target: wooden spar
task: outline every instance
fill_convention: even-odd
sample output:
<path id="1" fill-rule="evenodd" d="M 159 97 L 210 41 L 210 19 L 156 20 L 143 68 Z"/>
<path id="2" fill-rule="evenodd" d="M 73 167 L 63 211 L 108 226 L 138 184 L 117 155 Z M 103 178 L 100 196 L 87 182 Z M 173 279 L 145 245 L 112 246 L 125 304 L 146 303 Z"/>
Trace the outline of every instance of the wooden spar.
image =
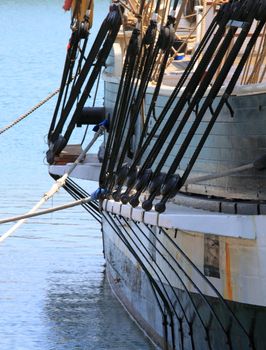
<path id="1" fill-rule="evenodd" d="M 128 0 L 128 2 L 131 8 L 133 13 L 137 13 L 137 7 L 135 3 L 134 5 L 134 1 Z"/>
<path id="2" fill-rule="evenodd" d="M 79 156 L 66 173 L 53 184 L 53 185 L 48 192 L 46 192 L 40 200 L 27 214 L 32 214 L 36 212 L 41 206 L 57 192 L 58 192 L 61 187 L 64 186 L 65 182 L 67 178 L 73 171 L 76 167 L 83 159 L 86 154 L 98 138 L 103 132 L 105 130 L 104 126 L 100 126 L 99 130 L 95 133 L 93 138 L 91 141 L 84 150 Z M 26 220 L 26 218 L 20 220 L 6 232 L 0 237 L 0 242 L 1 242 L 16 231 Z"/>
<path id="3" fill-rule="evenodd" d="M 72 3 L 71 9 L 73 17 L 79 21 L 80 22 L 81 22 L 87 17 L 89 28 L 91 28 L 93 21 L 93 15 L 94 1 L 92 0 L 73 0 Z"/>

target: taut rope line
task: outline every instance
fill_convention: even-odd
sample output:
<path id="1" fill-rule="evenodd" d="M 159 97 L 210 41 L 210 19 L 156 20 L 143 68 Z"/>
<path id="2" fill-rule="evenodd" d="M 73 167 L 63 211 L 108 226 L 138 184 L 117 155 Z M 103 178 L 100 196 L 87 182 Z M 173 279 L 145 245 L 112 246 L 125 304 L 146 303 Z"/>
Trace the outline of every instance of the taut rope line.
<path id="1" fill-rule="evenodd" d="M 83 159 L 86 154 L 93 145 L 100 135 L 104 132 L 105 128 L 104 126 L 100 126 L 98 130 L 94 135 L 93 139 L 91 141 L 83 151 L 81 152 L 79 156 L 66 173 L 54 183 L 48 192 L 46 192 L 40 200 L 27 214 L 30 214 L 29 218 L 34 213 L 49 199 L 57 192 L 58 192 L 61 187 L 65 184 L 67 178 L 73 171 L 76 167 Z M 3 241 L 19 228 L 26 220 L 26 218 L 20 220 L 5 233 L 0 237 L 0 242 L 2 242 Z"/>
<path id="2" fill-rule="evenodd" d="M 46 97 L 46 98 L 41 101 L 33 107 L 30 110 L 23 114 L 8 125 L 0 129 L 0 135 L 4 133 L 6 131 L 11 128 L 24 119 L 31 114 L 40 107 L 47 102 L 58 93 L 60 89 L 59 88 L 57 89 Z"/>
<path id="3" fill-rule="evenodd" d="M 35 212 L 28 212 L 28 213 L 12 217 L 7 218 L 0 220 L 0 224 L 2 224 L 29 218 L 47 214 L 66 209 L 80 205 L 85 204 L 93 200 L 94 200 L 94 198 L 90 196 L 90 197 L 83 198 L 79 200 L 73 201 L 69 203 L 62 205 L 50 208 L 49 208 Z M 0 238 L 0 242 L 2 242 L 5 238 L 3 234 Z"/>

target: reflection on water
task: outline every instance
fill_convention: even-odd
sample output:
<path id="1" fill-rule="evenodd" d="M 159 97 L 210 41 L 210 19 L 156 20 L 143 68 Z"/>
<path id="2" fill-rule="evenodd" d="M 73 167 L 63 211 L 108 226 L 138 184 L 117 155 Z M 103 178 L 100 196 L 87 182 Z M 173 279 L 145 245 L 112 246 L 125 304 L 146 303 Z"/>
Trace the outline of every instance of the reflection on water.
<path id="1" fill-rule="evenodd" d="M 56 349 L 121 349 L 153 349 L 152 345 L 148 346 L 147 341 L 143 341 L 142 334 L 137 330 L 135 325 L 128 317 L 118 302 L 113 296 L 107 282 L 103 271 L 100 285 L 90 283 L 89 281 L 82 284 L 68 285 L 60 282 L 57 277 L 51 278 L 51 287 L 48 292 L 47 298 L 46 311 L 49 318 L 49 332 L 50 340 L 56 345 Z"/>
<path id="2" fill-rule="evenodd" d="M 57 350 L 88 349 L 128 349 L 137 350 L 154 349 L 114 297 L 106 280 L 104 270 L 104 262 L 101 250 L 101 241 L 100 230 L 96 227 L 85 230 L 84 225 L 68 226 L 68 220 L 76 220 L 71 216 L 66 222 L 63 235 L 56 225 L 50 224 L 49 231 L 42 234 L 41 230 L 35 231 L 33 240 L 25 227 L 22 236 L 18 233 L 3 244 L 0 250 L 0 267 L 1 271 L 0 286 L 0 350 L 16 349 L 39 350 L 53 349 Z M 79 230 L 78 238 L 73 233 Z"/>
<path id="3" fill-rule="evenodd" d="M 65 211 L 30 220 L 0 246 L 0 350 L 14 350 L 133 349 L 144 350 L 153 348 L 131 320 L 112 295 L 104 277 L 104 260 L 102 254 L 101 232 L 96 222 L 81 208 L 73 208 Z M 63 0 L 0 0 L 0 7 L 2 34 L 1 39 L 0 72 L 0 128 L 8 124 L 58 87 L 60 81 L 66 46 L 70 33 L 69 28 L 69 15 L 62 11 Z M 31 208 L 50 187 L 52 183 L 43 160 L 47 147 L 45 140 L 55 103 L 54 99 L 0 137 L 0 157 L 1 161 L 0 182 L 0 218 L 25 212 Z M 108 9 L 108 0 L 97 0 L 95 6 L 95 29 Z M 59 205 L 72 200 L 66 193 L 61 192 L 46 206 Z M 82 183 L 88 192 L 95 190 L 95 183 Z M 0 234 L 4 233 L 11 225 L 7 224 L 0 226 Z M 83 135 L 84 129 L 80 127 L 78 136 Z"/>

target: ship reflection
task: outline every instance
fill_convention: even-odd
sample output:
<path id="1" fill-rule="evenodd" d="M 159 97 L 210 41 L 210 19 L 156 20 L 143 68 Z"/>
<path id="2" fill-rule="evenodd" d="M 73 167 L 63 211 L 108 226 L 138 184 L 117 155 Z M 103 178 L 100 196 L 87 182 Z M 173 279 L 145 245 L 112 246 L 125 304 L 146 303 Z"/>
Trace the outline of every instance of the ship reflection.
<path id="1" fill-rule="evenodd" d="M 108 284 L 104 271 L 94 279 L 78 281 L 71 278 L 75 273 L 63 272 L 53 272 L 53 277 L 49 281 L 50 286 L 47 291 L 46 304 L 44 309 L 46 314 L 45 318 L 48 323 L 46 327 L 48 333 L 47 338 L 50 348 L 59 350 L 64 349 L 123 349 L 127 348 L 136 350 L 155 349 L 148 340 L 137 327 L 114 297 Z M 65 275 L 65 279 L 61 277 Z"/>

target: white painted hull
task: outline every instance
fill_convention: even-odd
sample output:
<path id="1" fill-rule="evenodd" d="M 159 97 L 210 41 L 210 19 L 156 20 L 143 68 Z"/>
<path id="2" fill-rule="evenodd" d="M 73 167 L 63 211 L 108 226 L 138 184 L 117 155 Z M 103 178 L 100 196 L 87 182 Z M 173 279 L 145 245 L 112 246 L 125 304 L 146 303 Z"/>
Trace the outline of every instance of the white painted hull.
<path id="1" fill-rule="evenodd" d="M 266 198 L 266 174 L 262 171 L 258 176 L 251 170 L 241 174 L 188 186 L 182 190 L 194 195 L 175 197 L 163 215 L 153 211 L 145 212 L 139 207 L 134 209 L 130 206 L 109 200 L 103 201 L 103 236 L 108 278 L 115 293 L 127 310 L 155 343 L 163 349 L 202 350 L 208 349 L 221 350 L 226 349 L 243 350 L 252 348 L 258 350 L 266 350 L 266 334 L 264 330 L 266 322 L 266 206 L 263 202 Z M 192 176 L 214 173 L 254 161 L 256 157 L 265 153 L 266 148 L 265 113 L 266 97 L 265 86 L 257 86 L 252 93 L 245 88 L 237 88 L 230 102 L 235 110 L 234 119 L 226 108 L 223 109 L 206 145 L 197 162 Z M 105 74 L 105 110 L 112 116 L 119 81 L 112 73 L 119 74 L 114 64 L 113 71 Z M 98 179 L 99 165 L 86 163 L 72 176 L 90 180 Z M 163 86 L 157 108 L 159 113 L 173 88 Z M 66 170 L 65 166 L 49 169 L 55 174 L 62 175 Z M 182 163 L 179 171 L 182 172 L 186 164 Z M 149 90 L 145 101 L 149 104 Z M 224 300 L 228 303 L 230 310 L 224 304 Z M 113 50 L 120 50 L 117 45 Z M 210 117 L 207 113 L 206 120 Z"/>
<path id="2" fill-rule="evenodd" d="M 265 234 L 259 234 L 256 239 L 249 239 L 226 237 L 176 229 L 162 230 L 157 226 L 148 226 L 130 219 L 125 219 L 120 215 L 114 214 L 110 216 L 104 212 L 103 222 L 104 244 L 109 280 L 115 293 L 130 313 L 150 337 L 163 349 L 167 349 L 165 342 L 166 338 L 170 349 L 172 344 L 170 321 L 168 312 L 168 329 L 165 333 L 162 315 L 156 301 L 145 268 L 160 287 L 167 300 L 167 294 L 175 307 L 174 322 L 174 341 L 177 349 L 192 349 L 188 326 L 186 322 L 186 317 L 193 325 L 194 333 L 195 349 L 208 349 L 201 323 L 193 308 L 192 300 L 194 301 L 199 314 L 208 326 L 208 318 L 212 318 L 208 303 L 213 307 L 226 330 L 231 325 L 230 337 L 232 344 L 232 349 L 249 349 L 249 338 L 243 331 L 242 326 L 249 333 L 254 342 L 254 349 L 265 349 L 264 321 L 266 316 L 265 293 L 266 289 L 265 260 Z M 226 336 L 214 317 L 209 328 L 211 349 L 227 349 Z M 178 330 L 177 314 L 182 318 L 183 337 Z M 225 299 L 237 320 L 233 318 L 230 312 L 223 304 L 219 294 Z M 131 253 L 127 244 L 135 251 L 138 257 Z M 206 278 L 210 281 L 213 287 L 207 283 Z M 207 304 L 200 293 L 208 300 Z M 179 304 L 185 309 L 184 314 Z M 184 257 L 189 257 L 191 263 Z M 127 245 L 122 240 L 126 239 Z"/>
<path id="3" fill-rule="evenodd" d="M 266 215 L 264 202 L 257 204 L 256 200 L 265 198 L 265 171 L 256 176 L 252 170 L 241 174 L 198 184 L 187 186 L 183 191 L 203 195 L 203 200 L 183 197 L 174 198 L 172 203 L 168 203 L 166 212 L 162 214 L 153 211 L 145 212 L 140 207 L 136 208 L 109 200 L 103 203 L 104 211 L 111 213 L 119 229 L 111 222 L 109 216 L 103 218 L 103 232 L 109 279 L 115 293 L 131 314 L 150 337 L 163 349 L 173 348 L 180 349 L 266 349 L 264 326 L 266 319 Z M 266 101 L 265 86 L 253 87 L 253 93 L 245 87 L 238 87 L 230 101 L 235 112 L 234 119 L 225 107 L 195 165 L 192 177 L 218 172 L 251 162 L 258 156 L 265 153 L 265 128 L 261 128 L 266 121 L 263 107 Z M 164 319 L 148 285 L 146 268 L 155 282 L 165 287 L 164 295 L 168 293 L 182 321 L 180 326 L 177 315 L 174 315 L 174 336 L 170 335 L 172 331 L 168 314 L 168 327 L 163 326 Z M 117 82 L 114 77 L 105 75 L 105 104 L 108 112 L 112 115 L 117 87 Z M 163 86 L 157 105 L 157 111 L 160 112 L 173 89 Z M 201 315 L 207 328 L 210 321 L 210 336 L 207 342 L 200 319 Z M 186 323 L 182 306 L 193 327 L 193 336 L 191 340 L 189 327 Z M 214 321 L 208 303 L 212 306 L 218 316 Z M 189 257 L 191 262 L 187 261 L 177 248 L 177 246 Z M 232 315 L 223 304 L 225 299 L 232 311 Z M 179 168 L 180 174 L 186 165 L 186 158 Z M 127 243 L 138 254 L 138 258 L 131 253 Z M 126 245 L 121 238 L 121 234 L 129 237 Z M 197 306 L 199 315 L 194 311 L 192 299 Z M 216 196 L 216 200 L 208 202 L 208 196 Z M 146 100 L 148 106 L 150 98 L 148 89 Z M 167 234 L 176 245 L 170 244 Z M 135 291 L 135 284 L 139 285 L 139 291 Z M 180 268 L 190 277 L 185 277 Z M 135 236 L 141 236 L 141 243 Z M 149 239 L 142 235 L 145 231 Z M 200 292 L 208 300 L 207 304 Z M 221 201 L 219 197 L 228 197 Z M 164 250 L 159 242 L 166 246 Z M 224 327 L 219 326 L 220 319 Z M 210 117 L 207 112 L 206 122 Z"/>

